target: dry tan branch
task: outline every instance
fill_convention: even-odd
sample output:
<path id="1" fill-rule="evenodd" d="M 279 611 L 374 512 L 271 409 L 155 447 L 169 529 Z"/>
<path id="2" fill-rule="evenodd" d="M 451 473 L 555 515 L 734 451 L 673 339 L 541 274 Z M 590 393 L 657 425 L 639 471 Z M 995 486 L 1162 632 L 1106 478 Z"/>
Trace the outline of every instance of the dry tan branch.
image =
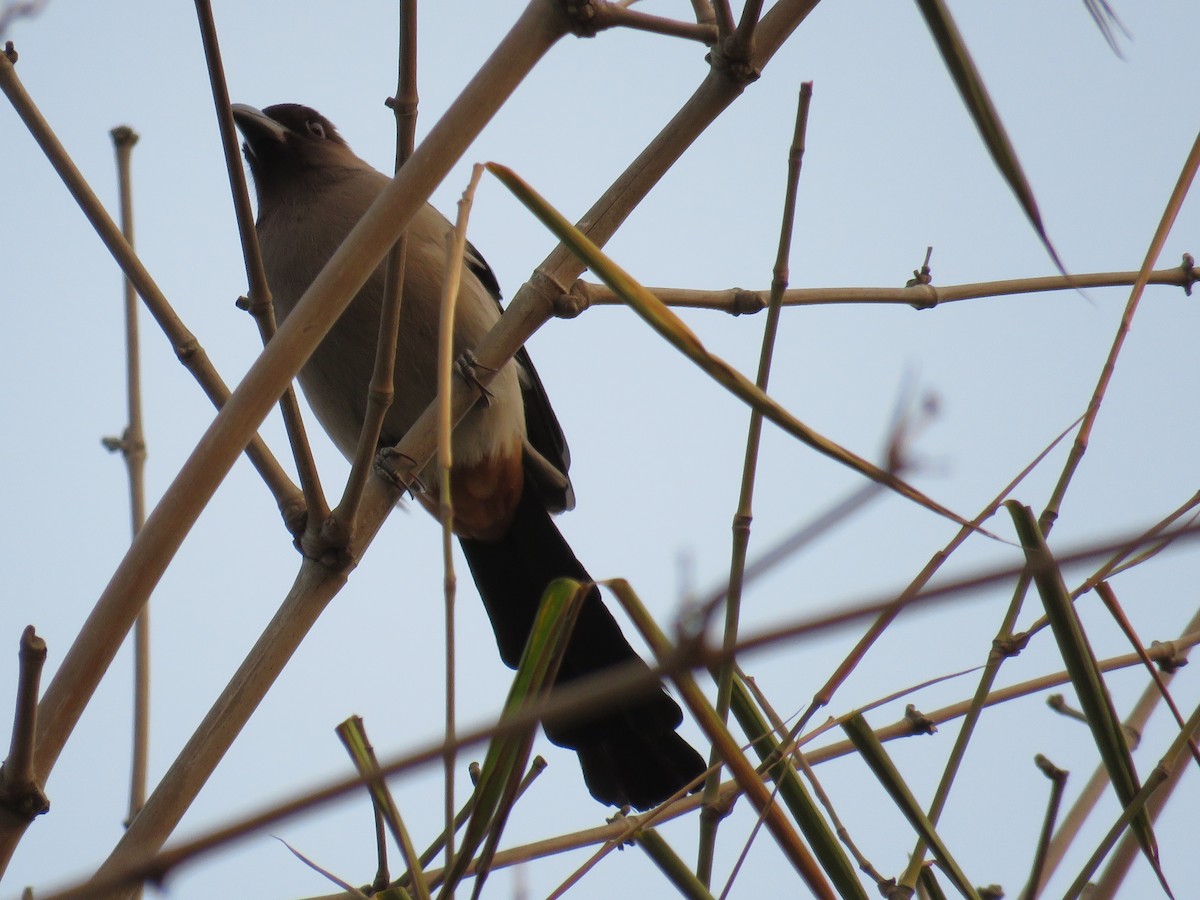
<path id="1" fill-rule="evenodd" d="M 8 814 L 28 822 L 49 810 L 49 801 L 41 789 L 33 751 L 38 728 L 37 703 L 41 671 L 47 656 L 46 644 L 35 632 L 33 626 L 27 626 L 22 635 L 19 654 L 19 677 L 9 752 L 4 764 L 0 768 L 0 808 Z"/>
<path id="2" fill-rule="evenodd" d="M 857 304 L 906 305 L 921 310 L 949 303 L 1014 295 L 1133 285 L 1139 274 L 1135 271 L 1049 276 L 958 285 L 917 284 L 905 288 L 861 287 L 829 288 L 792 288 L 783 292 L 783 306 L 803 306 Z M 737 288 L 714 291 L 667 287 L 648 287 L 662 302 L 670 307 L 717 310 L 734 315 L 754 314 L 767 308 L 770 292 Z M 607 286 L 579 280 L 560 304 L 559 314 L 570 319 L 590 306 L 617 305 L 622 303 Z M 1180 286 L 1188 296 L 1200 273 L 1189 253 L 1179 267 L 1150 271 L 1147 284 Z"/>

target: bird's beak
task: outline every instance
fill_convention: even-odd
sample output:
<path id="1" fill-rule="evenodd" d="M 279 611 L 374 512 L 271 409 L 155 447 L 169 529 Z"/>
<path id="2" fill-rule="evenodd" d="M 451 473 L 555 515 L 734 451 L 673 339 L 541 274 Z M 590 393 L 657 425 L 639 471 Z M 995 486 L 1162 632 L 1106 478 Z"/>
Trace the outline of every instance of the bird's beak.
<path id="1" fill-rule="evenodd" d="M 249 105 L 239 103 L 231 105 L 231 109 L 235 123 L 251 146 L 269 140 L 280 142 L 284 141 L 288 131 L 285 127 L 258 109 Z"/>

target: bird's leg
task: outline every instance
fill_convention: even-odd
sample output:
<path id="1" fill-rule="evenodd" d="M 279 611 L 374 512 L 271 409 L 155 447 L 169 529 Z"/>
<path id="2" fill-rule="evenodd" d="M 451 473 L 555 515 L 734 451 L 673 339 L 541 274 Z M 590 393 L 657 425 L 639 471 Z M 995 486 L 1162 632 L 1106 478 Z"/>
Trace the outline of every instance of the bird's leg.
<path id="1" fill-rule="evenodd" d="M 395 447 L 386 446 L 379 449 L 375 459 L 374 469 L 376 474 L 394 486 L 410 493 L 426 491 L 426 487 L 421 481 L 416 470 L 416 460 L 398 451 Z"/>
<path id="2" fill-rule="evenodd" d="M 456 361 L 456 367 L 460 376 L 470 385 L 476 388 L 480 395 L 479 401 L 485 406 L 490 406 L 493 395 L 479 379 L 476 373 L 479 369 L 493 373 L 497 370 L 481 365 L 472 352 L 468 350 L 463 352 Z"/>

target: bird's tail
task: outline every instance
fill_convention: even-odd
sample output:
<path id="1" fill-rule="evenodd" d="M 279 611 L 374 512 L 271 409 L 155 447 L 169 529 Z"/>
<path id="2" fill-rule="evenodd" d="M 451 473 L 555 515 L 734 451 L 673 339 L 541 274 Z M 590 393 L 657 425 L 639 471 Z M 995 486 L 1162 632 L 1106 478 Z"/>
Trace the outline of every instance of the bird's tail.
<path id="1" fill-rule="evenodd" d="M 706 765 L 698 753 L 675 732 L 682 719 L 680 707 L 661 689 L 594 718 L 563 726 L 546 726 L 550 741 L 577 751 L 589 791 L 601 803 L 645 809 L 666 799 L 702 773 Z M 497 541 L 459 539 L 493 627 L 502 659 L 510 667 L 516 667 L 524 650 L 543 592 L 552 580 L 565 576 L 585 583 L 591 580 L 531 487 L 526 486 L 507 534 Z M 636 660 L 641 662 L 593 586 L 586 598 L 559 669 L 556 685 Z"/>

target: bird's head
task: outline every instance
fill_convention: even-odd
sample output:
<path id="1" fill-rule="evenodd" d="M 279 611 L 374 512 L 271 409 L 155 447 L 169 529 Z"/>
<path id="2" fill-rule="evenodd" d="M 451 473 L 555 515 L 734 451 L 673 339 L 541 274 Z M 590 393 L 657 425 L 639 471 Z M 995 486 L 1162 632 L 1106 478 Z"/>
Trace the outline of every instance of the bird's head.
<path id="1" fill-rule="evenodd" d="M 267 107 L 263 110 L 244 104 L 233 104 L 232 109 L 234 120 L 244 137 L 243 151 L 261 199 L 263 192 L 285 184 L 298 182 L 314 172 L 348 167 L 355 168 L 365 165 L 353 152 L 329 120 L 312 108 L 297 104 L 285 103 Z"/>

